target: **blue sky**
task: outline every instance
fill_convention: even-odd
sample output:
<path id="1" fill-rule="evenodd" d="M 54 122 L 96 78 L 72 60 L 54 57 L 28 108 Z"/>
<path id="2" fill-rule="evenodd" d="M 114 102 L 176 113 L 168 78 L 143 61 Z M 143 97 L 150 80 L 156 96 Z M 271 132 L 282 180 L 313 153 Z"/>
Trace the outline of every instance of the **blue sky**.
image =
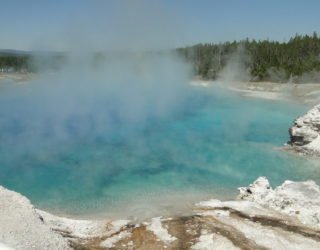
<path id="1" fill-rule="evenodd" d="M 259 39 L 286 40 L 296 33 L 304 34 L 316 31 L 320 33 L 320 1 L 314 0 L 217 0 L 164 0 L 160 1 L 134 0 L 51 0 L 0 0 L 0 19 L 1 31 L 0 48 L 13 49 L 45 49 L 62 50 L 79 45 L 83 47 L 90 46 L 101 49 L 109 47 L 124 48 L 132 46 L 143 47 L 172 47 L 188 45 L 200 42 L 215 42 L 238 39 L 251 38 Z"/>

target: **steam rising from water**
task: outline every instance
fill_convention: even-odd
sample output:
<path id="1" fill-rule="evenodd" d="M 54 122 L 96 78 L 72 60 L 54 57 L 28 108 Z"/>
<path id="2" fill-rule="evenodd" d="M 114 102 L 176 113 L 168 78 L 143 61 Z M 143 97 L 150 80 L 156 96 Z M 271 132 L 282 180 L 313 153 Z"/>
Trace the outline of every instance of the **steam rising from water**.
<path id="1" fill-rule="evenodd" d="M 174 24 L 165 9 L 157 2 L 150 3 L 146 1 L 128 1 L 120 3 L 105 4 L 100 1 L 93 1 L 91 9 L 87 11 L 92 19 L 77 15 L 61 28 L 61 36 L 52 41 L 36 41 L 37 49 L 50 49 L 55 41 L 64 49 L 67 56 L 67 61 L 59 70 L 52 72 L 46 70 L 45 63 L 41 58 L 35 58 L 35 63 L 40 72 L 34 80 L 25 85 L 11 85 L 1 86 L 0 125 L 5 128 L 1 135 L 1 140 L 9 143 L 25 145 L 34 140 L 44 143 L 53 141 L 68 140 L 72 138 L 90 138 L 105 137 L 124 126 L 140 126 L 146 121 L 152 119 L 160 119 L 170 116 L 179 110 L 188 94 L 187 83 L 190 77 L 190 67 L 180 60 L 174 53 L 158 51 L 171 45 L 175 35 Z M 93 65 L 94 58 L 100 50 L 107 57 L 99 61 L 98 65 Z M 104 10 L 111 7 L 116 15 L 106 16 Z"/>
<path id="2" fill-rule="evenodd" d="M 147 56 L 131 55 L 124 60 L 118 59 L 108 61 L 96 68 L 92 68 L 89 64 L 85 64 L 73 62 L 66 65 L 59 72 L 41 74 L 39 78 L 27 84 L 2 86 L 0 95 L 2 102 L 0 110 L 3 123 L 7 123 L 9 130 L 23 141 L 28 137 L 42 140 L 49 137 L 57 139 L 69 139 L 69 137 L 96 136 L 104 136 L 123 125 L 130 126 L 140 125 L 149 119 L 157 119 L 169 116 L 176 112 L 182 104 L 187 93 L 188 67 L 172 55 L 164 54 L 153 56 Z"/>

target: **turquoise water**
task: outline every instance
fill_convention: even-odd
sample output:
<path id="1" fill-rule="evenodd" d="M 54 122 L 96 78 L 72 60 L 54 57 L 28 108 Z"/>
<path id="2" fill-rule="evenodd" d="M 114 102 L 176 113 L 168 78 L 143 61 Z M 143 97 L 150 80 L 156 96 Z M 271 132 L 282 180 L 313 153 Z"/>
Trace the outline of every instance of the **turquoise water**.
<path id="1" fill-rule="evenodd" d="M 89 121 L 75 118 L 75 122 L 67 123 L 68 140 L 52 136 L 50 119 L 46 121 L 48 130 L 40 135 L 36 133 L 37 127 L 25 133 L 24 123 L 35 118 L 22 112 L 31 107 L 18 107 L 8 98 L 1 98 L 0 139 L 0 184 L 26 195 L 36 205 L 44 209 L 75 215 L 106 213 L 121 215 L 147 214 L 150 206 L 155 213 L 165 209 L 179 209 L 184 205 L 189 206 L 191 202 L 210 197 L 231 198 L 237 193 L 236 188 L 240 186 L 246 186 L 260 176 L 267 176 L 274 186 L 287 179 L 298 180 L 314 179 L 319 183 L 320 179 L 319 164 L 315 161 L 292 155 L 276 149 L 288 140 L 288 129 L 294 118 L 306 111 L 308 107 L 286 102 L 267 101 L 253 98 L 244 98 L 217 88 L 201 90 L 195 88 L 185 102 L 183 108 L 175 111 L 173 115 L 160 118 L 149 118 L 141 124 L 122 124 L 116 118 L 114 122 L 116 129 L 104 136 L 87 126 L 79 132 L 75 124 Z M 97 104 L 96 109 L 98 114 L 101 107 Z"/>

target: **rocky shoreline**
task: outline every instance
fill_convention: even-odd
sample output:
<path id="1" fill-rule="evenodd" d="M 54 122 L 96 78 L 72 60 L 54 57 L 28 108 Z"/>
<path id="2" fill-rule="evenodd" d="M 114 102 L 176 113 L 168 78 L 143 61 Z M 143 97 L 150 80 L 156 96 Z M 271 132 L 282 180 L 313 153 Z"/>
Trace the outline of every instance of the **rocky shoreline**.
<path id="1" fill-rule="evenodd" d="M 137 222 L 125 220 L 112 221 L 106 220 L 95 221 L 70 219 L 56 216 L 35 208 L 28 199 L 20 194 L 0 187 L 0 248 L 6 249 L 271 249 L 320 249 L 320 187 L 312 181 L 300 182 L 285 181 L 280 187 L 272 189 L 266 177 L 260 177 L 251 186 L 239 188 L 240 193 L 235 201 L 224 201 L 214 200 L 204 201 L 196 204 L 188 216 L 168 218 L 158 217 L 142 222 Z"/>
<path id="2" fill-rule="evenodd" d="M 286 148 L 289 150 L 293 150 L 299 154 L 313 156 L 320 156 L 320 105 L 316 105 L 303 116 L 297 118 L 294 122 L 293 126 L 289 129 L 290 139 Z"/>

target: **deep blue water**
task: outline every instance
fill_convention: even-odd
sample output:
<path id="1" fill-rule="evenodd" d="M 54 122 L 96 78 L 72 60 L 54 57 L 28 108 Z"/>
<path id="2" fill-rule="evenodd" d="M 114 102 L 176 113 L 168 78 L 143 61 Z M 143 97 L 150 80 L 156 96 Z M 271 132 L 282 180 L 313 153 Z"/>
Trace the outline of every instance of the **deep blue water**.
<path id="1" fill-rule="evenodd" d="M 270 101 L 251 98 L 245 98 L 218 89 L 202 90 L 195 89 L 184 104 L 184 108 L 179 110 L 172 115 L 158 119 L 148 118 L 143 123 L 123 124 L 114 116 L 113 122 L 117 126 L 106 136 L 91 129 L 90 117 L 71 117 L 65 125 L 68 137 L 62 139 L 52 135 L 54 129 L 49 116 L 45 122 L 47 131 L 42 131 L 40 138 L 36 125 L 26 133 L 25 123 L 37 117 L 20 111 L 31 107 L 18 108 L 7 98 L 1 99 L 0 138 L 0 184 L 26 195 L 36 205 L 42 208 L 72 214 L 108 213 L 126 211 L 125 206 L 135 207 L 130 213 L 135 209 L 142 213 L 147 212 L 149 205 L 154 207 L 161 206 L 161 199 L 168 200 L 182 198 L 179 202 L 186 203 L 190 200 L 200 200 L 206 197 L 231 198 L 237 193 L 236 188 L 247 185 L 260 176 L 267 176 L 274 186 L 287 179 L 298 180 L 315 179 L 318 183 L 320 179 L 319 164 L 315 161 L 292 155 L 276 149 L 284 144 L 288 139 L 288 128 L 294 119 L 309 108 L 294 103 Z M 98 103 L 96 109 L 103 108 Z M 81 123 L 87 124 L 77 129 Z M 173 202 L 172 207 L 179 206 Z"/>

